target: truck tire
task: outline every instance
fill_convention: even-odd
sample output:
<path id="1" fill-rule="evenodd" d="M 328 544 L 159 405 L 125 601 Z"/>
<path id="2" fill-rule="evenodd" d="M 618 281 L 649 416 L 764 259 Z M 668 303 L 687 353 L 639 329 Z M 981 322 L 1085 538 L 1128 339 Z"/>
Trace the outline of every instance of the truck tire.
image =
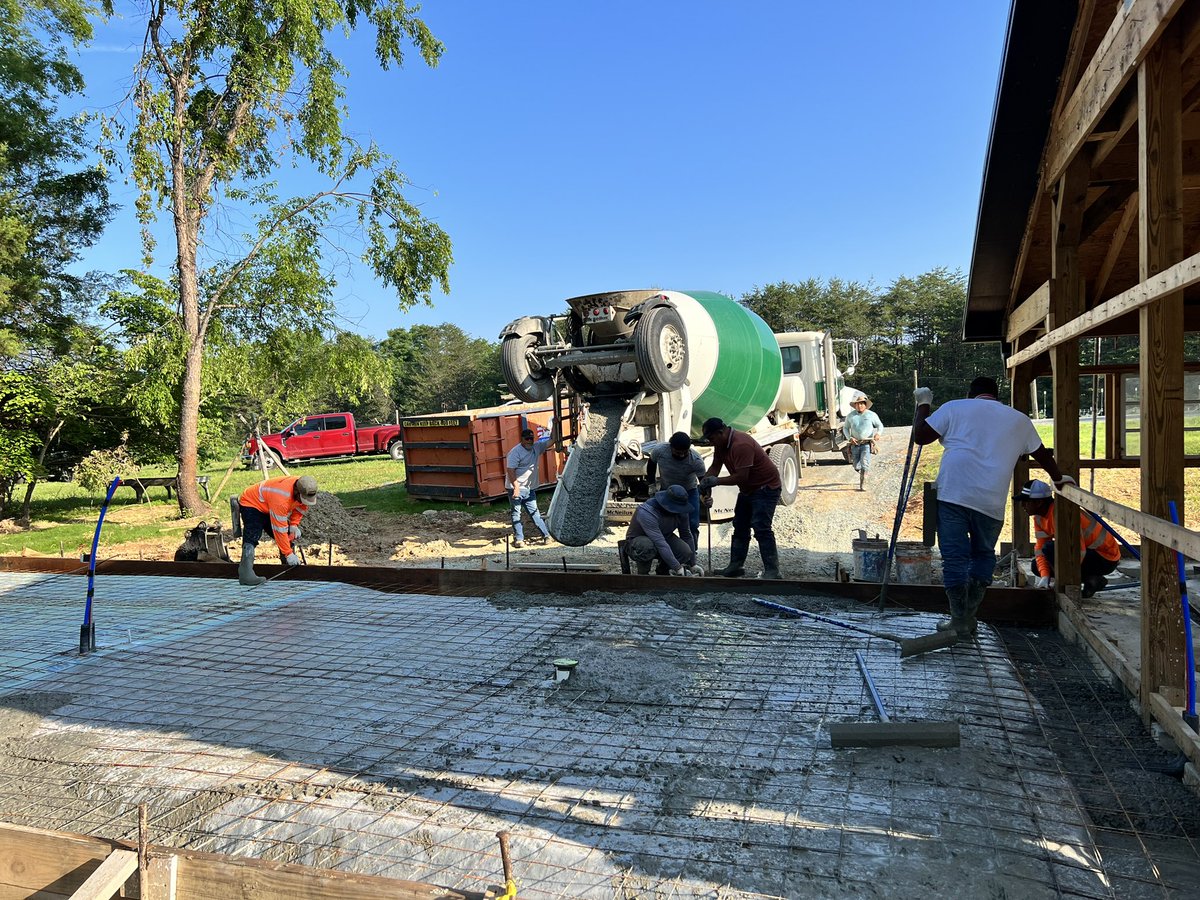
<path id="1" fill-rule="evenodd" d="M 265 462 L 265 468 L 269 471 L 275 467 L 275 462 L 274 457 L 270 454 L 262 454 L 263 461 Z M 260 462 L 258 456 L 252 457 L 252 468 L 260 468 Z"/>
<path id="2" fill-rule="evenodd" d="M 791 506 L 797 498 L 800 475 L 799 462 L 795 447 L 790 444 L 777 444 L 769 449 L 769 458 L 779 471 L 781 482 L 781 493 L 778 505 L 785 506 Z"/>
<path id="3" fill-rule="evenodd" d="M 669 306 L 659 306 L 652 309 L 641 317 L 634 331 L 633 338 L 637 372 L 648 390 L 661 393 L 670 393 L 682 387 L 687 379 L 689 359 L 686 331 L 682 319 L 677 310 Z"/>
<path id="4" fill-rule="evenodd" d="M 389 454 L 393 460 L 399 462 L 403 461 L 403 445 L 401 441 L 397 439 L 388 449 Z"/>
<path id="5" fill-rule="evenodd" d="M 529 352 L 541 343 L 539 334 L 508 335 L 502 343 L 501 361 L 503 374 L 509 387 L 517 398 L 526 402 L 538 402 L 546 400 L 553 396 L 554 390 L 553 380 L 548 373 L 543 370 L 534 371 Z"/>

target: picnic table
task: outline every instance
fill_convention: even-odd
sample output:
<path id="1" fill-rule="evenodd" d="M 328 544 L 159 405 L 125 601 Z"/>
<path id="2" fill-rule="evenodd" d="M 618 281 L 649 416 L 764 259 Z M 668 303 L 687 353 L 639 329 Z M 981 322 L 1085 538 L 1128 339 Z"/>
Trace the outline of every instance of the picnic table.
<path id="1" fill-rule="evenodd" d="M 137 502 L 146 502 L 146 492 L 148 487 L 164 487 L 169 501 L 172 497 L 172 491 L 177 489 L 177 476 L 140 476 L 122 480 L 119 487 L 128 487 L 134 490 Z M 210 501 L 209 482 L 209 475 L 196 476 L 197 485 L 203 490 L 206 501 Z"/>

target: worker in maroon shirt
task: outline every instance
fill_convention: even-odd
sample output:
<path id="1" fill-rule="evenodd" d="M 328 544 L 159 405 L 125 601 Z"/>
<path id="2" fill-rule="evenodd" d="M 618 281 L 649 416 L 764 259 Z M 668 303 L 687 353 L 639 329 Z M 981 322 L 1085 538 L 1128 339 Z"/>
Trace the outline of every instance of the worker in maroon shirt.
<path id="1" fill-rule="evenodd" d="M 726 577 L 740 577 L 745 574 L 744 565 L 749 549 L 751 530 L 758 543 L 764 569 L 761 577 L 767 579 L 779 579 L 778 554 L 773 528 L 773 517 L 781 495 L 781 482 L 779 472 L 761 446 L 749 435 L 732 429 L 719 418 L 710 418 L 703 423 L 702 434 L 714 447 L 713 461 L 700 485 L 702 491 L 711 491 L 713 486 L 724 484 L 739 486 L 739 493 L 734 512 L 730 563 L 720 574 Z M 723 466 L 731 473 L 726 476 L 716 476 Z"/>

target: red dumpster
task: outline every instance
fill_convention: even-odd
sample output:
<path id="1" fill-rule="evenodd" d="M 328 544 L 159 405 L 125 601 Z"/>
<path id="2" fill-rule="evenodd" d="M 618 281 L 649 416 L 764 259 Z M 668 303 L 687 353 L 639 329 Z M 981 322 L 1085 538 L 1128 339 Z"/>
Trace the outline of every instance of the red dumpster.
<path id="1" fill-rule="evenodd" d="M 411 497 L 446 500 L 489 501 L 505 496 L 505 471 L 507 452 L 519 443 L 520 431 L 530 426 L 540 435 L 549 425 L 552 409 L 551 403 L 528 403 L 402 418 L 400 424 L 404 452 L 406 489 Z M 553 486 L 565 462 L 565 455 L 550 449 L 540 457 L 539 478 L 541 487 Z"/>

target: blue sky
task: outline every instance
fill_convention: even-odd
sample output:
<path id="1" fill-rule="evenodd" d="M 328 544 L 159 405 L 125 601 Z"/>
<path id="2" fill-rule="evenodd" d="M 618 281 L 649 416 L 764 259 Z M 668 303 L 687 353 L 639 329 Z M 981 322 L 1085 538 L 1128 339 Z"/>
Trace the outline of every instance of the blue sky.
<path id="1" fill-rule="evenodd" d="M 672 0 L 495 3 L 427 0 L 421 15 L 447 48 L 439 68 L 428 70 L 414 52 L 403 70 L 379 71 L 365 33 L 345 45 L 350 132 L 391 152 L 414 185 L 408 196 L 448 232 L 455 247 L 450 292 L 431 307 L 399 311 L 394 297 L 359 270 L 342 279 L 337 294 L 346 327 L 378 338 L 394 327 L 453 322 L 472 334 L 494 340 L 503 324 L 521 314 L 559 312 L 566 297 L 598 291 L 648 287 L 718 290 L 736 297 L 762 284 L 833 276 L 885 285 L 900 275 L 915 275 L 937 266 L 969 268 L 983 163 L 1008 11 L 1008 0 L 846 3 Z M 81 57 L 91 104 L 100 108 L 120 97 L 143 27 L 133 20 L 98 26 L 95 46 Z M 129 189 L 118 183 L 114 197 L 126 207 L 86 262 L 110 272 L 140 264 Z"/>

